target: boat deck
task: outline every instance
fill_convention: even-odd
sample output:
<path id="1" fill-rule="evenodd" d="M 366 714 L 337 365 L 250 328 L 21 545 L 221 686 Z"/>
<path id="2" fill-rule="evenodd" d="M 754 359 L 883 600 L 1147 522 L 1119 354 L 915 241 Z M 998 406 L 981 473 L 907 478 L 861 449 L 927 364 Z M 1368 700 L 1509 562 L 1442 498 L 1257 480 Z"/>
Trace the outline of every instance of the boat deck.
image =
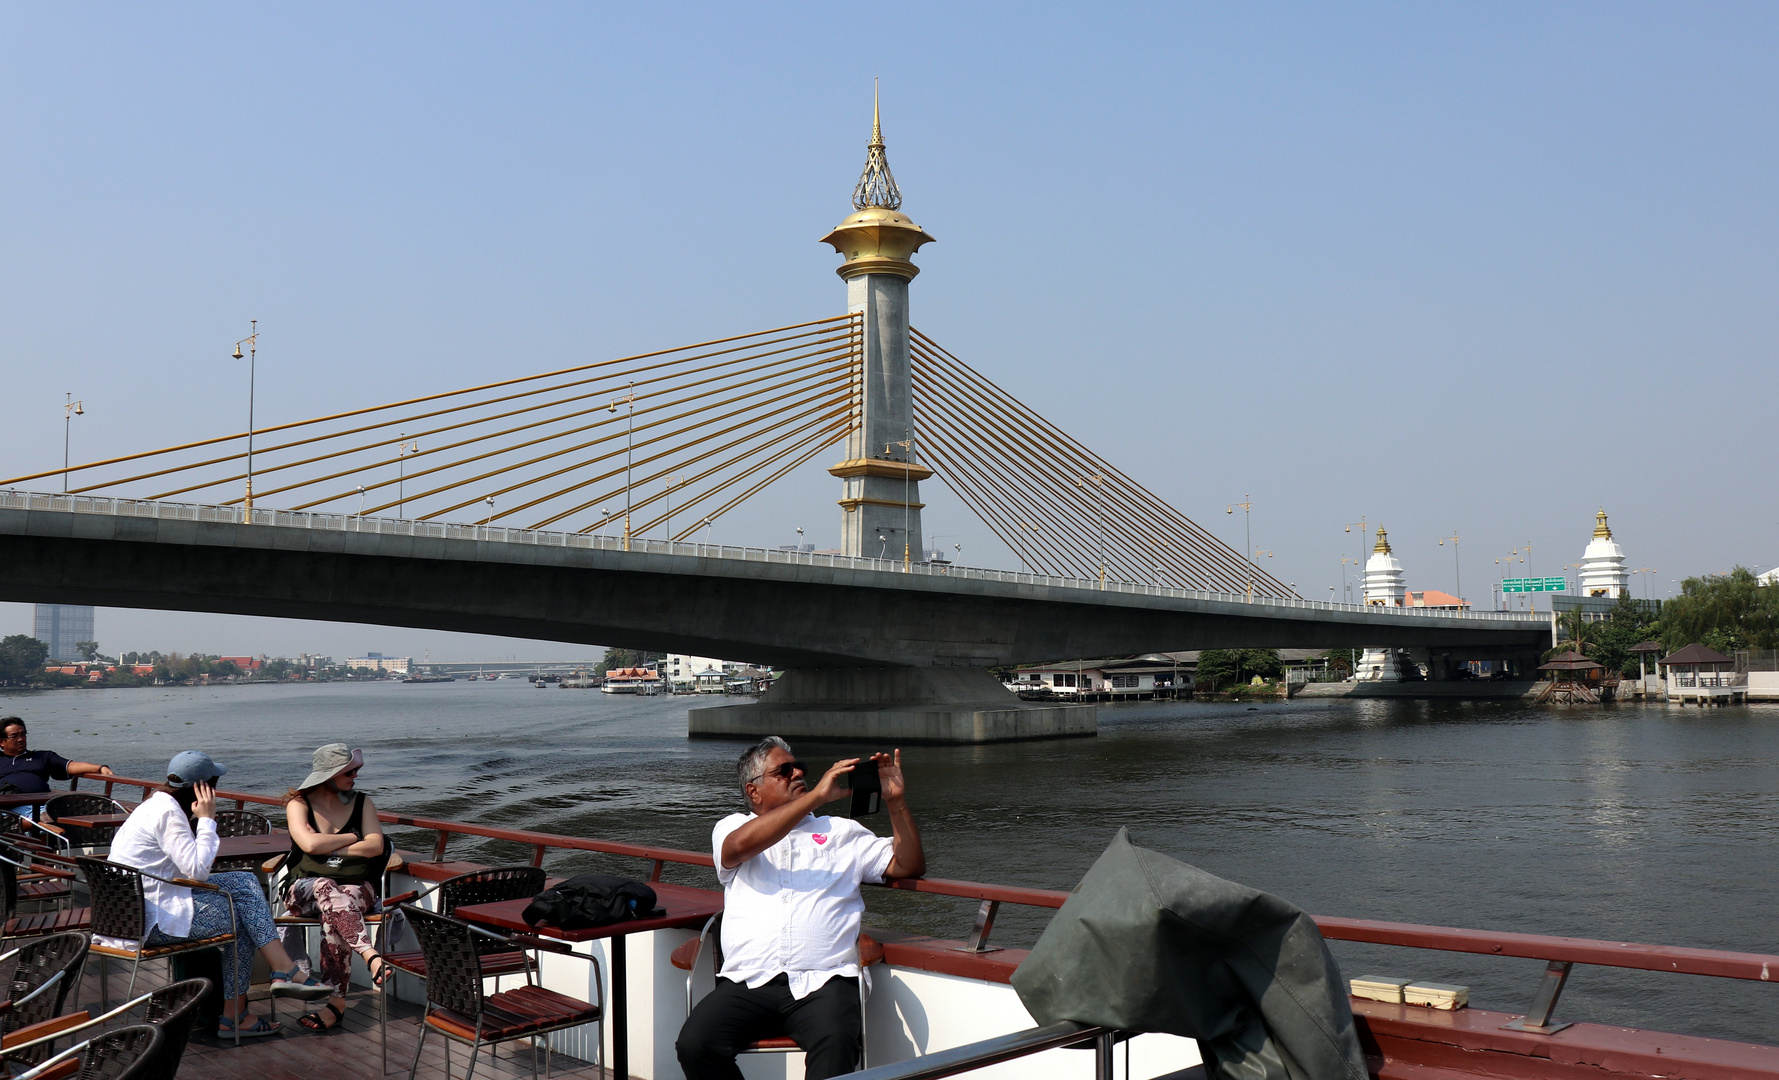
<path id="1" fill-rule="evenodd" d="M 318 1077 L 352 1078 L 377 1076 L 381 1053 L 376 992 L 357 987 L 348 997 L 349 1005 L 342 1028 L 324 1035 L 306 1031 L 295 1020 L 309 1006 L 289 998 L 277 1001 L 277 1016 L 285 1029 L 278 1035 L 243 1040 L 237 1050 L 232 1038 L 218 1038 L 213 1029 L 195 1029 L 179 1072 L 180 1080 L 314 1080 Z M 405 1078 L 412 1061 L 419 1028 L 420 1007 L 392 997 L 389 1030 L 389 1075 Z M 532 1076 L 530 1050 L 525 1042 L 501 1044 L 494 1055 L 485 1046 L 477 1060 L 475 1076 L 489 1080 L 528 1080 Z M 462 1078 L 467 1060 L 467 1048 L 460 1043 L 450 1047 L 450 1070 L 446 1069 L 446 1041 L 435 1032 L 428 1037 L 416 1076 L 422 1080 Z M 566 1080 L 610 1080 L 613 1073 L 586 1062 L 556 1052 L 551 1059 L 551 1075 Z M 79 1007 L 99 1014 L 99 979 L 92 959 L 79 991 Z M 137 982 L 137 995 L 166 983 L 166 962 L 145 963 Z M 113 966 L 111 982 L 112 1008 L 122 1003 L 121 993 L 127 982 L 127 966 Z M 259 1015 L 267 1012 L 267 1003 L 255 992 L 252 1010 Z M 545 1075 L 542 1049 L 538 1053 L 538 1076 Z M 107 1026 L 122 1025 L 127 1016 Z M 66 1011 L 77 1009 L 71 1000 Z"/>

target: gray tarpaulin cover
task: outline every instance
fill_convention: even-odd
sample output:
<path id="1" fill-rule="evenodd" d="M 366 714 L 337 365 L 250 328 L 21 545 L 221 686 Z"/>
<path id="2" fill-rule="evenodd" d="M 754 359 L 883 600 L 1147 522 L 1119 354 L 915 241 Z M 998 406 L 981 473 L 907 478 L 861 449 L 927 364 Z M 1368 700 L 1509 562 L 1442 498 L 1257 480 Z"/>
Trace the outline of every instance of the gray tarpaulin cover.
<path id="1" fill-rule="evenodd" d="M 1169 1033 L 1198 1040 L 1208 1075 L 1226 1080 L 1366 1080 L 1367 1074 L 1344 984 L 1334 960 L 1310 916 L 1277 897 L 1217 877 L 1179 861 L 1133 845 L 1122 828 L 1011 978 L 1026 1009 L 1039 1024 L 1068 1020 L 1128 1031 Z"/>

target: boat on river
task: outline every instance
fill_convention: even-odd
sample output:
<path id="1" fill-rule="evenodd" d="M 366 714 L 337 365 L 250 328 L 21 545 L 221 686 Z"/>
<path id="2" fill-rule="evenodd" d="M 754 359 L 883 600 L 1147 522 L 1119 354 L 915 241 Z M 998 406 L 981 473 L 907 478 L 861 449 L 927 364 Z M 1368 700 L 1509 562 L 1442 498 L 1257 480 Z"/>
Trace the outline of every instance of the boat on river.
<path id="1" fill-rule="evenodd" d="M 1402 971 L 1437 974 L 1444 953 L 1540 960 L 1546 969 L 1520 1000 L 1476 1002 L 1450 1009 L 1379 999 L 1375 985 L 1349 999 L 1370 1074 L 1380 1080 L 1610 1080 L 1635 1076 L 1733 1080 L 1779 1080 L 1779 1047 L 1595 1022 L 1563 1014 L 1559 998 L 1567 979 L 1597 977 L 1599 967 L 1644 973 L 1650 980 L 1686 975 L 1765 982 L 1779 978 L 1779 956 L 1318 916 L 1315 922 L 1326 939 L 1401 947 Z M 987 1076 L 1066 1080 L 1119 1076 L 1181 1080 L 1202 1076 L 1196 1042 L 1150 1032 L 1129 1037 L 1067 1022 L 1037 1028 L 1008 982 L 1028 952 L 992 941 L 997 914 L 1011 906 L 1044 911 L 1060 908 L 1070 893 L 961 880 L 918 879 L 880 886 L 935 903 L 974 907 L 974 919 L 950 937 L 867 926 L 866 933 L 883 947 L 866 1013 L 868 1080 L 956 1075 L 982 1065 Z M 667 1080 L 681 1076 L 672 1045 L 686 1014 L 688 974 L 674 963 L 675 950 L 699 937 L 704 915 L 622 937 L 574 941 L 567 947 L 599 964 L 543 952 L 539 977 L 544 988 L 604 1005 L 606 1021 L 550 1034 L 555 1076 L 607 1077 L 595 1061 L 632 1077 Z M 722 906 L 710 853 L 414 816 L 387 809 L 380 814 L 405 860 L 388 886 L 394 892 L 423 889 L 481 866 L 452 856 L 470 843 L 495 841 L 536 867 L 599 855 L 601 866 L 658 884 L 664 904 L 707 913 Z M 356 987 L 345 1032 L 327 1039 L 293 1033 L 236 1048 L 196 1039 L 181 1077 L 251 1080 L 304 1075 L 376 1076 L 380 1050 L 373 995 Z M 423 983 L 399 974 L 390 985 L 389 1070 L 404 1073 L 414 1054 Z M 799 1054 L 753 1055 L 743 1061 L 749 1078 L 801 1076 Z M 476 1075 L 504 1078 L 531 1074 L 523 1049 L 482 1056 Z M 222 790 L 236 807 L 281 808 L 281 797 Z M 105 789 L 127 799 L 156 781 L 106 777 Z M 434 1033 L 421 1064 L 438 1065 L 443 1041 Z M 450 1076 L 460 1076 L 464 1052 L 460 1045 Z"/>

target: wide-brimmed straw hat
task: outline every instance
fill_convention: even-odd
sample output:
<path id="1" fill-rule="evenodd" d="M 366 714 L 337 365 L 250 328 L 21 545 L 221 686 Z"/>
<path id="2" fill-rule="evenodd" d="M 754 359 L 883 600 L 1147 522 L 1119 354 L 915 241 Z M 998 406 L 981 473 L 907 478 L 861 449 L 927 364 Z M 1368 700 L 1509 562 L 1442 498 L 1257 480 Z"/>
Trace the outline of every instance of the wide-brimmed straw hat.
<path id="1" fill-rule="evenodd" d="M 346 743 L 330 743 L 315 749 L 312 758 L 313 771 L 297 786 L 300 791 L 323 784 L 346 769 L 362 767 L 363 763 L 362 749 L 349 749 Z"/>

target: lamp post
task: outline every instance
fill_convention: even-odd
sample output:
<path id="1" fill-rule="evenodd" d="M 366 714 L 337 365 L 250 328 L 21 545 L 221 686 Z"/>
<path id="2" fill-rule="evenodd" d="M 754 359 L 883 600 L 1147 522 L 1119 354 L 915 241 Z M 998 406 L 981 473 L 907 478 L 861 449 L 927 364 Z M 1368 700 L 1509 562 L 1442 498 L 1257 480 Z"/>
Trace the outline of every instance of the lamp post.
<path id="1" fill-rule="evenodd" d="M 247 356 L 250 360 L 250 379 L 247 458 L 244 509 L 249 520 L 253 503 L 252 486 L 252 477 L 254 446 L 254 411 L 257 335 L 257 320 L 250 321 L 251 334 L 236 342 L 232 358 L 239 360 L 243 358 L 242 345 L 248 345 Z"/>
<path id="2" fill-rule="evenodd" d="M 1354 603 L 1363 603 L 1362 581 L 1366 556 L 1364 549 L 1368 534 L 1367 519 L 1362 515 L 1361 521 L 1357 523 L 1347 523 L 1344 531 L 1350 534 L 1353 528 L 1357 527 L 1361 530 L 1360 535 L 1361 541 L 1358 558 L 1356 562 L 1356 574 L 1359 575 L 1355 585 Z"/>
<path id="3" fill-rule="evenodd" d="M 1656 572 L 1656 568 L 1648 567 L 1644 567 L 1635 569 L 1631 572 L 1633 576 L 1641 574 L 1645 575 L 1646 593 L 1646 602 L 1651 598 L 1651 582 L 1650 575 Z"/>
<path id="4" fill-rule="evenodd" d="M 707 515 L 701 523 L 705 531 L 705 544 L 708 548 L 710 540 L 710 530 L 713 523 L 713 518 Z"/>
<path id="5" fill-rule="evenodd" d="M 1527 568 L 1524 574 L 1528 579 L 1532 578 L 1530 559 L 1532 544 L 1528 540 L 1522 549 L 1525 555 L 1524 562 Z M 1535 592 L 1527 592 L 1528 612 L 1535 612 Z"/>
<path id="6" fill-rule="evenodd" d="M 405 517 L 405 457 L 410 454 L 415 454 L 419 453 L 418 440 L 410 442 L 399 442 L 398 447 L 398 517 Z M 398 433 L 398 440 L 405 438 L 404 433 Z"/>
<path id="7" fill-rule="evenodd" d="M 485 503 L 488 509 L 488 514 L 484 522 L 484 528 L 490 526 L 494 512 L 495 500 L 495 496 L 491 495 L 485 498 Z"/>
<path id="8" fill-rule="evenodd" d="M 904 454 L 904 541 L 904 571 L 911 571 L 911 538 L 909 534 L 911 522 L 910 467 L 913 457 L 912 445 L 913 441 L 910 432 L 905 427 L 905 440 L 886 444 L 884 453 L 886 458 L 890 458 L 892 448 L 898 446 L 902 447 Z"/>
<path id="9" fill-rule="evenodd" d="M 1361 560 L 1344 557 L 1341 558 L 1342 570 L 1341 568 L 1342 577 L 1341 581 L 1343 593 L 1345 593 L 1346 587 L 1345 567 L 1349 564 L 1353 564 L 1357 567 L 1362 567 Z M 1355 602 L 1350 594 L 1346 594 L 1348 603 Z"/>
<path id="10" fill-rule="evenodd" d="M 631 477 L 633 461 L 634 396 L 634 382 L 629 384 L 628 393 L 622 398 L 613 398 L 607 410 L 616 413 L 619 400 L 626 402 L 628 411 L 626 452 L 626 510 L 623 542 L 625 551 L 630 550 L 632 502 L 631 491 Z"/>
<path id="11" fill-rule="evenodd" d="M 71 420 L 73 415 L 84 415 L 83 400 L 73 400 L 71 393 L 67 393 L 64 410 L 65 427 L 64 450 L 64 493 L 69 490 L 69 453 L 71 433 Z"/>
<path id="12" fill-rule="evenodd" d="M 1439 539 L 1439 545 L 1444 546 L 1449 540 L 1454 548 L 1454 569 L 1456 596 L 1459 601 L 1459 608 L 1462 612 L 1461 570 L 1459 563 L 1459 553 L 1458 549 L 1459 535 L 1454 531 L 1453 536 Z"/>
<path id="13" fill-rule="evenodd" d="M 357 491 L 359 498 L 358 510 L 356 516 L 362 518 L 363 515 L 364 501 L 366 493 L 366 489 L 363 485 L 359 485 Z"/>
<path id="14" fill-rule="evenodd" d="M 1244 509 L 1245 539 L 1244 551 L 1251 547 L 1251 496 L 1246 494 L 1242 502 L 1229 505 L 1225 513 L 1232 515 L 1234 509 L 1238 506 Z M 1251 602 L 1253 587 L 1253 565 L 1252 558 L 1245 556 L 1245 561 L 1249 562 L 1249 575 L 1246 592 L 1247 598 Z"/>
<path id="15" fill-rule="evenodd" d="M 1077 484 L 1084 489 L 1089 481 L 1095 486 L 1096 529 L 1098 550 L 1098 573 L 1100 589 L 1105 590 L 1107 578 L 1107 570 L 1105 550 L 1105 516 L 1104 512 L 1103 475 L 1097 473 L 1078 479 Z"/>
<path id="16" fill-rule="evenodd" d="M 1514 562 L 1523 562 L 1518 553 L 1519 548 L 1515 550 L 1508 555 L 1496 558 L 1495 562 L 1498 566 L 1502 566 L 1500 590 L 1502 610 L 1511 610 L 1506 598 L 1505 579 Z"/>
<path id="17" fill-rule="evenodd" d="M 678 478 L 670 474 L 664 478 L 665 520 L 665 537 L 670 543 L 673 537 L 671 527 L 671 492 L 675 483 Z"/>
<path id="18" fill-rule="evenodd" d="M 797 550 L 801 553 L 805 531 L 803 527 L 800 526 L 795 529 L 798 538 L 797 545 Z"/>

